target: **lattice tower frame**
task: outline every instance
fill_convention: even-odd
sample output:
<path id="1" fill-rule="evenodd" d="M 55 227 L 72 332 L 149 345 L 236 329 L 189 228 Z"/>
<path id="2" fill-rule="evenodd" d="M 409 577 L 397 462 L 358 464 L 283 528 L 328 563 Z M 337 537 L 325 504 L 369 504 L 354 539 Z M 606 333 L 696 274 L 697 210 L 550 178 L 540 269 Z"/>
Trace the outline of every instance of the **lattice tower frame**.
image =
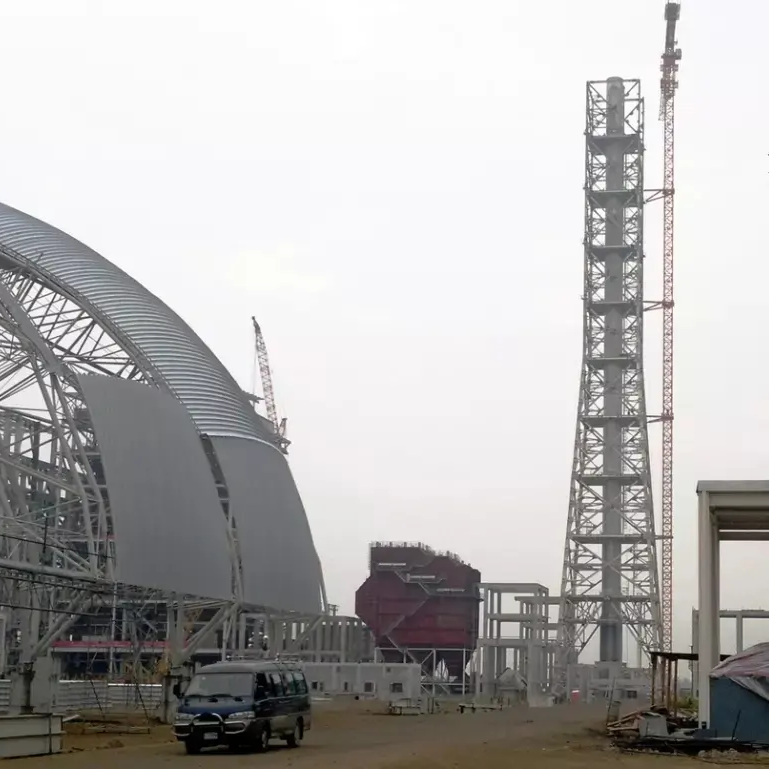
<path id="1" fill-rule="evenodd" d="M 678 86 L 677 75 L 681 51 L 676 44 L 676 24 L 680 15 L 680 2 L 668 2 L 665 7 L 666 33 L 665 49 L 661 63 L 660 118 L 663 122 L 663 222 L 662 375 L 662 458 L 661 481 L 662 563 L 661 575 L 662 589 L 662 649 L 669 652 L 672 647 L 673 595 L 673 514 L 674 380 L 674 224 L 675 202 L 675 93 Z"/>
<path id="2" fill-rule="evenodd" d="M 626 626 L 645 652 L 659 647 L 662 629 L 657 551 L 653 505 L 643 361 L 643 320 L 644 104 L 639 80 L 614 79 L 587 82 L 583 332 L 583 358 L 562 579 L 559 630 L 560 649 L 559 678 L 564 683 L 566 665 L 573 663 L 598 630 L 601 662 L 623 661 L 623 631 Z"/>

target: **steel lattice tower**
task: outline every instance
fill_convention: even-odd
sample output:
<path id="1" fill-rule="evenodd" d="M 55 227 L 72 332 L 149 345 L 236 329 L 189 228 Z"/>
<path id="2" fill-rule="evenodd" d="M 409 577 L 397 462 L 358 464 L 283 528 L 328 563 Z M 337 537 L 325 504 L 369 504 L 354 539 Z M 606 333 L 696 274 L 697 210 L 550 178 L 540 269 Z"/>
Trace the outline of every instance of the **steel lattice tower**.
<path id="1" fill-rule="evenodd" d="M 676 40 L 676 24 L 680 16 L 680 2 L 667 2 L 665 8 L 666 32 L 662 65 L 660 116 L 664 125 L 663 234 L 663 309 L 662 412 L 662 475 L 661 479 L 662 545 L 662 590 L 663 650 L 670 651 L 672 647 L 673 590 L 673 481 L 674 329 L 674 231 L 675 161 L 674 157 L 675 135 L 675 95 L 678 85 L 677 75 L 681 53 Z"/>
<path id="2" fill-rule="evenodd" d="M 623 661 L 623 627 L 628 628 L 644 650 L 658 648 L 661 638 L 660 600 L 643 371 L 643 313 L 644 107 L 639 80 L 612 79 L 587 83 L 584 269 L 584 329 L 583 358 L 561 593 L 560 635 L 565 663 L 574 662 L 598 629 L 601 661 Z"/>

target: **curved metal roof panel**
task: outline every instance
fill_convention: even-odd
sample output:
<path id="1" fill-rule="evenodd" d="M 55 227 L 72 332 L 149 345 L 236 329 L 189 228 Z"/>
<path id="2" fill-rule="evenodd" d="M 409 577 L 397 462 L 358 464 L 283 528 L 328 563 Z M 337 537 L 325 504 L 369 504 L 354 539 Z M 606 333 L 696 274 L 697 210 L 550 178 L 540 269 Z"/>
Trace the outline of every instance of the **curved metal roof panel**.
<path id="1" fill-rule="evenodd" d="M 230 511 L 236 522 L 242 568 L 244 598 L 247 603 L 283 610 L 312 614 L 320 613 L 322 571 L 303 504 L 285 456 L 275 447 L 263 441 L 249 441 L 225 438 L 215 438 L 211 441 L 228 488 Z"/>
<path id="2" fill-rule="evenodd" d="M 116 550 L 115 578 L 124 583 L 209 598 L 228 599 L 232 597 L 232 560 L 225 520 L 211 470 L 198 434 L 183 404 L 166 391 L 138 382 L 96 374 L 79 374 L 79 379 L 98 442 L 108 487 Z"/>
<path id="3" fill-rule="evenodd" d="M 213 436 L 227 436 L 253 439 L 264 435 L 253 409 L 232 376 L 205 344 L 183 320 L 147 289 L 95 251 L 69 235 L 31 216 L 0 203 L 0 247 L 5 246 L 77 294 L 111 321 L 113 328 L 128 339 L 146 358 L 167 387 L 184 403 L 199 432 Z"/>

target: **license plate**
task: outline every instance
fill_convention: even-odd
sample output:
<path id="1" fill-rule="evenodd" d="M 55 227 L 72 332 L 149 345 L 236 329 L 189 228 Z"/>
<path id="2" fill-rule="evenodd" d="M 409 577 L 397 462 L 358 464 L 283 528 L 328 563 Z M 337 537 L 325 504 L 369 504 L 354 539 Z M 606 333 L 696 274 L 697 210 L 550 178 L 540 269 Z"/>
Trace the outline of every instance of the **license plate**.
<path id="1" fill-rule="evenodd" d="M 216 732 L 205 732 L 204 735 L 204 740 L 213 741 L 217 740 L 218 738 L 218 733 Z"/>

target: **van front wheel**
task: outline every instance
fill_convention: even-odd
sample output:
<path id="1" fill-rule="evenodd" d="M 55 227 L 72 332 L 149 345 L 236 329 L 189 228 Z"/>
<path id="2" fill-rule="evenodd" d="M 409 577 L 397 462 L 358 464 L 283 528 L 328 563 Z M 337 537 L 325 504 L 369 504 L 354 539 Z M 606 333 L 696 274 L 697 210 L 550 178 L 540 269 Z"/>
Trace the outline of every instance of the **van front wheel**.
<path id="1" fill-rule="evenodd" d="M 295 725 L 293 732 L 286 740 L 287 744 L 289 748 L 298 748 L 300 745 L 303 738 L 303 723 L 301 719 L 298 719 Z"/>
<path id="2" fill-rule="evenodd" d="M 201 751 L 201 744 L 195 740 L 189 739 L 185 741 L 185 745 L 186 753 L 190 755 L 198 755 Z"/>
<path id="3" fill-rule="evenodd" d="M 256 750 L 261 753 L 267 751 L 269 747 L 270 737 L 269 725 L 264 724 L 261 728 L 257 737 L 256 746 Z"/>

